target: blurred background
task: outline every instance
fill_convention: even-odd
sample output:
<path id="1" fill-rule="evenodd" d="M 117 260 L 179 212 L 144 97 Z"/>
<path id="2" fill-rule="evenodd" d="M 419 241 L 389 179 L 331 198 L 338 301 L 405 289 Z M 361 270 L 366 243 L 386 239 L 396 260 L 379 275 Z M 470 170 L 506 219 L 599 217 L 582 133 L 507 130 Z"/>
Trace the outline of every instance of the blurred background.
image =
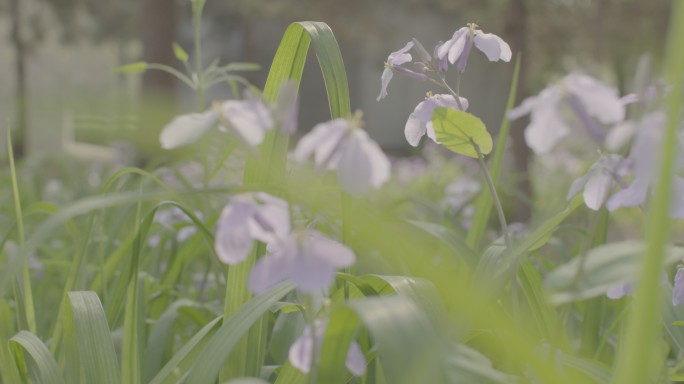
<path id="1" fill-rule="evenodd" d="M 363 109 L 367 130 L 391 154 L 417 153 L 404 141 L 403 130 L 406 118 L 431 87 L 418 81 L 395 75 L 387 98 L 377 103 L 383 64 L 389 53 L 402 47 L 414 36 L 430 49 L 468 22 L 476 22 L 484 31 L 497 34 L 509 43 L 515 56 L 522 55 L 521 80 L 516 103 L 570 71 L 582 71 L 619 87 L 621 94 L 629 92 L 639 56 L 651 55 L 655 69 L 659 66 L 668 19 L 669 1 L 607 0 L 351 0 L 208 0 L 204 12 L 202 34 L 204 62 L 251 62 L 261 64 L 261 70 L 242 74 L 251 82 L 262 88 L 282 33 L 291 22 L 305 20 L 328 22 L 339 42 L 348 74 L 353 109 Z M 178 43 L 193 57 L 193 32 L 190 0 L 0 0 L 0 115 L 3 125 L 13 128 L 15 154 L 19 156 L 69 151 L 82 156 L 115 157 L 122 149 L 145 161 L 163 155 L 158 143 L 159 130 L 177 114 L 196 110 L 193 91 L 166 73 L 150 70 L 141 75 L 117 74 L 116 67 L 141 60 L 183 68 L 172 52 L 172 43 Z M 514 64 L 488 63 L 483 55 L 472 55 L 460 90 L 470 101 L 470 111 L 482 118 L 494 134 L 502 119 Z M 300 132 L 329 118 L 323 82 L 312 54 L 301 85 Z M 527 174 L 530 157 L 521 135 L 528 122 L 521 120 L 513 123 L 510 169 L 523 196 L 531 194 Z M 234 97 L 229 86 L 213 88 L 206 100 L 221 100 Z M 4 134 L 0 135 L 1 151 L 6 147 Z M 524 219 L 526 209 L 522 208 L 517 217 Z"/>

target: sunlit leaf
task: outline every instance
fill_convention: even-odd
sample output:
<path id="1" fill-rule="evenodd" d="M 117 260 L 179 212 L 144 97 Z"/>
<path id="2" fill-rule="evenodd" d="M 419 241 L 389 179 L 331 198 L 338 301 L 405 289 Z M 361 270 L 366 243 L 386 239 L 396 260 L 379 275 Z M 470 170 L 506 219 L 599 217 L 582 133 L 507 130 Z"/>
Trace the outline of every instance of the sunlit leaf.
<path id="1" fill-rule="evenodd" d="M 479 157 L 474 145 L 478 146 L 480 151 L 483 155 L 491 152 L 493 145 L 492 137 L 488 132 L 483 122 L 475 116 L 469 113 L 451 108 L 442 107 L 434 109 L 432 117 L 432 124 L 438 141 L 447 148 L 456 153 L 475 158 Z"/>
<path id="2" fill-rule="evenodd" d="M 188 55 L 186 51 L 177 43 L 173 42 L 173 50 L 175 57 L 179 60 L 184 63 L 188 61 Z"/>
<path id="3" fill-rule="evenodd" d="M 139 61 L 141 62 L 137 62 L 122 66 L 117 68 L 117 72 L 129 74 L 132 74 L 141 73 L 148 69 L 148 64 L 143 61 Z"/>

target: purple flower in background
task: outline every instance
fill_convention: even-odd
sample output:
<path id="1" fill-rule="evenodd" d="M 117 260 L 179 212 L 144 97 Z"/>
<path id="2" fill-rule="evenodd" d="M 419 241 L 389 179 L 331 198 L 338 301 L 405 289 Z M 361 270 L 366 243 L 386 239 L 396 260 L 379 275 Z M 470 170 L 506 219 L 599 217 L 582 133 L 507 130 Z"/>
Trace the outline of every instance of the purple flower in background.
<path id="1" fill-rule="evenodd" d="M 220 105 L 220 109 L 223 119 L 219 128 L 220 130 L 233 132 L 245 142 L 252 146 L 260 145 L 263 140 L 267 131 L 271 130 L 275 124 L 271 111 L 267 105 L 248 92 L 246 100 L 228 100 Z"/>
<path id="2" fill-rule="evenodd" d="M 281 241 L 277 243 L 270 244 L 270 250 L 267 255 L 258 260 L 251 272 L 248 283 L 250 290 L 256 294 L 262 293 L 272 286 L 284 280 L 291 280 L 300 292 L 309 293 L 316 293 L 327 289 L 334 282 L 336 269 L 349 267 L 355 263 L 355 255 L 350 249 L 338 242 L 332 240 L 313 230 L 306 230 L 301 232 L 293 232 Z"/>
<path id="3" fill-rule="evenodd" d="M 211 108 L 202 113 L 191 113 L 178 116 L 165 126 L 160 135 L 160 142 L 163 149 L 173 149 L 193 142 L 215 125 L 219 125 L 221 131 L 233 133 L 252 147 L 258 146 L 263 140 L 267 132 L 273 129 L 277 122 L 285 133 L 290 134 L 296 130 L 297 122 L 297 87 L 294 82 L 286 81 L 280 87 L 277 101 L 273 106 L 265 103 L 250 92 L 245 92 L 245 100 L 231 100 L 213 104 Z"/>
<path id="4" fill-rule="evenodd" d="M 603 144 L 605 136 L 602 127 L 597 123 L 606 124 L 613 124 L 621 122 L 625 116 L 625 108 L 618 95 L 617 90 L 604 84 L 593 78 L 582 74 L 569 74 L 560 82 L 546 88 L 538 95 L 525 99 L 520 105 L 509 112 L 509 119 L 516 119 L 527 114 L 531 115 L 530 123 L 525 130 L 525 138 L 528 145 L 536 154 L 547 154 L 559 141 L 570 133 L 572 121 L 568 121 L 567 116 L 571 115 L 582 124 L 590 136 Z"/>
<path id="5" fill-rule="evenodd" d="M 587 207 L 593 210 L 599 210 L 606 201 L 611 190 L 626 173 L 627 169 L 625 159 L 618 155 L 611 154 L 606 156 L 601 156 L 589 169 L 586 174 L 574 181 L 569 190 L 566 198 L 569 200 L 575 196 L 583 187 L 583 198 Z"/>
<path id="6" fill-rule="evenodd" d="M 309 133 L 300 139 L 294 151 L 294 158 L 299 161 L 304 161 L 313 155 L 316 166 L 326 169 L 333 169 L 337 171 L 338 179 L 343 188 L 352 195 L 359 195 L 363 193 L 369 188 L 378 188 L 388 180 L 390 175 L 390 163 L 386 156 L 376 142 L 371 139 L 365 131 L 358 127 L 359 123 L 341 118 L 318 124 Z"/>
<path id="7" fill-rule="evenodd" d="M 501 60 L 506 62 L 510 61 L 512 54 L 510 47 L 503 39 L 493 34 L 482 32 L 476 24 L 468 24 L 468 27 L 463 27 L 456 31 L 450 39 L 440 46 L 436 55 L 440 59 L 448 58 L 449 63 L 457 64 L 457 70 L 462 73 L 465 71 L 466 64 L 473 44 L 486 55 L 489 61 L 496 61 Z"/>
<path id="8" fill-rule="evenodd" d="M 170 123 L 165 126 L 160 135 L 160 139 L 161 147 L 165 149 L 173 149 L 194 142 L 202 135 L 217 123 L 219 116 L 218 110 L 211 109 L 203 113 L 194 113 L 181 115 L 174 118 Z"/>
<path id="9" fill-rule="evenodd" d="M 262 192 L 233 196 L 230 203 L 223 210 L 217 225 L 217 230 L 215 238 L 215 249 L 220 260 L 224 263 L 231 265 L 237 264 L 246 258 L 252 246 L 253 241 L 257 240 L 267 243 L 272 243 L 287 236 L 290 231 L 290 217 L 287 203 L 283 200 Z"/>
<path id="10" fill-rule="evenodd" d="M 635 129 L 636 135 L 628 157 L 632 167 L 633 179 L 629 185 L 612 196 L 606 204 L 609 211 L 613 211 L 621 207 L 635 207 L 644 203 L 653 184 L 659 168 L 659 162 L 660 152 L 655 148 L 661 148 L 664 128 L 667 118 L 663 112 L 657 111 L 644 116 Z M 684 218 L 684 179 L 675 174 L 672 185 L 672 197 L 670 211 L 670 216 L 674 218 Z M 677 163 L 682 163 L 682 155 L 679 149 Z"/>
<path id="11" fill-rule="evenodd" d="M 309 372 L 312 364 L 314 348 L 314 338 L 316 343 L 316 351 L 320 353 L 324 334 L 327 326 L 327 322 L 316 319 L 314 325 L 316 338 L 312 337 L 312 330 L 310 325 L 306 325 L 302 334 L 290 347 L 288 356 L 292 366 L 305 373 Z M 366 366 L 366 359 L 359 345 L 356 341 L 352 341 L 349 348 L 346 361 L 346 366 L 350 373 L 358 377 L 362 376 L 365 372 Z"/>
<path id="12" fill-rule="evenodd" d="M 610 299 L 616 300 L 621 298 L 632 294 L 635 288 L 635 284 L 632 282 L 627 282 L 625 283 L 620 283 L 612 286 L 608 288 L 606 292 L 606 296 Z"/>
<path id="13" fill-rule="evenodd" d="M 438 94 L 436 95 L 428 95 L 424 100 L 419 103 L 409 117 L 405 126 L 405 136 L 409 144 L 413 146 L 417 146 L 424 135 L 426 135 L 435 142 L 437 142 L 434 130 L 432 124 L 432 114 L 434 109 L 440 107 L 449 107 L 460 110 L 462 105 L 464 111 L 468 108 L 468 100 L 460 96 L 458 103 L 453 95 L 445 94 Z"/>
<path id="14" fill-rule="evenodd" d="M 674 307 L 684 302 L 684 268 L 678 267 L 675 276 L 674 280 L 674 284 L 672 296 L 672 303 Z"/>
<path id="15" fill-rule="evenodd" d="M 427 80 L 428 76 L 423 73 L 416 72 L 401 66 L 401 65 L 412 61 L 413 57 L 408 51 L 414 47 L 415 43 L 414 41 L 410 41 L 401 49 L 390 54 L 385 64 L 385 68 L 381 77 L 381 91 L 377 99 L 379 101 L 387 96 L 387 87 L 392 78 L 395 71 L 422 80 Z"/>

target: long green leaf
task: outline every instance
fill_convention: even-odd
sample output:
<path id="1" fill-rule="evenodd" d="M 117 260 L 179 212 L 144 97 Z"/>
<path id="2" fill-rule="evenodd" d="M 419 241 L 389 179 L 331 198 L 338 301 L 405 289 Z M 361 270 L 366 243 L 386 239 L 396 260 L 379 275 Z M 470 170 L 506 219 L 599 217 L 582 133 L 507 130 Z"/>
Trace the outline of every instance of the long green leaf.
<path id="1" fill-rule="evenodd" d="M 9 304 L 4 300 L 0 300 L 0 379 L 5 383 L 19 383 L 21 379 L 17 366 L 11 354 L 7 341 L 16 333 L 12 313 Z"/>
<path id="2" fill-rule="evenodd" d="M 93 292 L 72 292 L 68 293 L 75 332 L 76 342 L 78 346 L 80 365 L 83 370 L 86 383 L 105 383 L 117 384 L 121 382 L 118 360 L 116 354 L 110 331 L 103 308 L 97 295 Z"/>
<path id="3" fill-rule="evenodd" d="M 179 382 L 180 378 L 186 375 L 211 339 L 219 328 L 223 317 L 219 316 L 207 324 L 199 331 L 178 351 L 174 355 L 155 376 L 148 384 L 170 384 Z"/>
<path id="4" fill-rule="evenodd" d="M 551 301 L 556 304 L 561 304 L 590 298 L 605 294 L 609 287 L 619 284 L 637 282 L 640 270 L 640 257 L 646 248 L 645 243 L 634 240 L 627 240 L 597 247 L 589 251 L 584 258 L 575 257 L 567 263 L 556 268 L 546 278 L 546 291 Z M 670 265 L 682 260 L 684 256 L 684 247 L 678 247 L 670 246 L 664 250 L 663 265 L 659 265 L 659 271 L 666 265 Z M 657 279 L 660 281 L 660 272 Z"/>
<path id="5" fill-rule="evenodd" d="M 21 331 L 10 340 L 10 346 L 17 364 L 22 372 L 35 383 L 50 384 L 64 384 L 64 380 L 54 359 L 45 345 L 37 336 L 27 331 Z"/>
<path id="6" fill-rule="evenodd" d="M 684 41 L 684 1 L 673 1 L 672 5 L 665 63 L 665 77 L 672 89 L 667 98 L 668 120 L 662 140 L 662 147 L 653 150 L 660 151 L 660 166 L 654 192 L 651 197 L 647 219 L 645 223 L 645 238 L 647 246 L 642 259 L 641 272 L 633 306 L 628 316 L 627 330 L 623 343 L 624 348 L 618 359 L 617 369 L 612 382 L 618 384 L 639 384 L 652 381 L 659 370 L 654 370 L 653 366 L 659 366 L 663 361 L 656 361 L 656 354 L 648 353 L 656 348 L 659 320 L 659 311 L 660 301 L 655 298 L 659 297 L 661 268 L 665 248 L 670 236 L 671 221 L 669 211 L 674 174 L 677 137 L 682 108 L 684 79 L 684 52 L 681 48 Z"/>
<path id="7" fill-rule="evenodd" d="M 286 30 L 273 60 L 264 90 L 264 97 L 270 101 L 276 101 L 282 82 L 293 81 L 299 87 L 310 43 L 313 45 L 323 76 L 332 119 L 350 115 L 350 104 L 346 72 L 338 44 L 330 28 L 323 22 L 306 22 L 292 23 Z M 243 181 L 246 187 L 268 183 L 279 184 L 282 180 L 288 144 L 287 136 L 274 129 L 266 137 L 261 146 L 258 156 L 251 156 L 246 162 Z M 265 325 L 260 322 L 236 348 L 235 358 L 227 362 L 221 376 L 222 380 L 243 376 L 254 376 L 258 374 L 265 356 L 266 338 Z M 246 287 L 247 276 L 253 264 L 264 252 L 264 247 L 256 247 L 245 262 L 228 269 L 224 315 L 226 322 L 251 296 Z"/>
<path id="8" fill-rule="evenodd" d="M 274 304 L 295 288 L 291 283 L 286 282 L 277 285 L 266 292 L 253 298 L 228 320 L 226 321 L 212 338 L 194 365 L 189 374 L 186 382 L 196 384 L 213 384 L 216 380 L 222 367 L 229 356 L 234 353 L 239 353 L 233 349 L 243 336 L 270 308 Z"/>

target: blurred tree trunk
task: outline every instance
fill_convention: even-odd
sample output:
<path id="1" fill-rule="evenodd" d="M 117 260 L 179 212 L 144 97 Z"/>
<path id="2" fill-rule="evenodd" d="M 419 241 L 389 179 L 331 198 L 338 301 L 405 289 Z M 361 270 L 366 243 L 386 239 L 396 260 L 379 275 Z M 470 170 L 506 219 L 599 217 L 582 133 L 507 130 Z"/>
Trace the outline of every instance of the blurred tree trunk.
<path id="1" fill-rule="evenodd" d="M 141 0 L 141 31 L 141 39 L 143 46 L 143 60 L 150 63 L 157 63 L 175 66 L 175 58 L 172 47 L 176 37 L 176 10 L 175 1 L 163 0 Z M 176 82 L 174 77 L 164 72 L 153 70 L 144 72 L 142 83 L 143 91 L 147 93 L 153 93 L 157 96 L 163 95 L 172 96 Z"/>
<path id="2" fill-rule="evenodd" d="M 514 198 L 513 215 L 510 220 L 524 222 L 529 219 L 531 212 L 532 191 L 529 174 L 530 151 L 524 139 L 524 130 L 530 120 L 525 117 L 512 122 L 511 131 L 512 148 L 514 157 L 514 169 L 516 188 L 519 192 Z M 527 54 L 528 14 L 526 0 L 511 0 L 508 7 L 505 36 L 510 44 L 514 53 L 518 53 L 522 55 L 516 99 L 516 105 L 530 94 L 526 82 L 528 67 L 526 63 L 529 59 Z"/>
<path id="3" fill-rule="evenodd" d="M 159 150 L 160 146 L 158 137 L 161 130 L 177 112 L 175 108 L 175 89 L 177 82 L 176 78 L 168 73 L 157 70 L 149 70 L 144 72 L 142 80 L 142 94 L 141 102 L 138 106 L 141 130 L 137 131 L 133 140 L 138 147 L 142 163 L 148 160 L 148 156 Z M 157 63 L 177 68 L 177 63 L 172 46 L 176 38 L 176 0 L 140 0 L 139 27 L 140 39 L 143 46 L 143 60 L 149 63 Z"/>
<path id="4" fill-rule="evenodd" d="M 21 33 L 21 16 L 20 0 L 10 0 L 10 13 L 12 22 L 11 31 L 11 39 L 15 52 L 15 69 L 14 67 L 16 81 L 15 86 L 15 102 L 16 120 L 12 136 L 13 153 L 16 159 L 22 158 L 26 152 L 27 122 L 28 118 L 27 107 L 26 63 L 26 46 Z"/>

